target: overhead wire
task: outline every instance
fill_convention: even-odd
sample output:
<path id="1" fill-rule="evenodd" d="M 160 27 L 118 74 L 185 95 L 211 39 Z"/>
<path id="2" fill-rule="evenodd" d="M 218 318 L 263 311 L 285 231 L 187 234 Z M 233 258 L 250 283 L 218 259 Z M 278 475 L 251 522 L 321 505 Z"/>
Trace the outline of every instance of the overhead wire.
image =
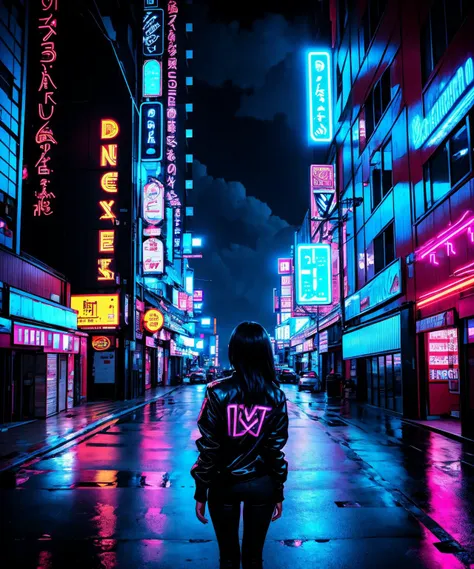
<path id="1" fill-rule="evenodd" d="M 88 11 L 93 19 L 102 35 L 107 39 L 111 46 L 120 69 L 131 98 L 134 108 L 139 116 L 139 109 L 136 102 L 125 72 L 124 65 L 120 59 L 115 45 L 115 41 L 110 38 L 106 30 L 102 29 L 101 25 L 91 10 L 88 7 Z M 98 5 L 97 4 L 96 0 L 92 0 L 97 11 L 99 17 L 102 22 L 102 16 Z"/>

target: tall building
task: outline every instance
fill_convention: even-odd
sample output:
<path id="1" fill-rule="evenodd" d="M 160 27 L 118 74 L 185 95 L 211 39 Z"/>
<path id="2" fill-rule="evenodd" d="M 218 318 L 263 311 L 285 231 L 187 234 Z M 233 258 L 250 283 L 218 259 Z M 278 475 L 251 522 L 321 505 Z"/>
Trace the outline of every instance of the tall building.
<path id="1" fill-rule="evenodd" d="M 78 313 L 78 327 L 88 334 L 88 391 L 90 398 L 132 398 L 155 385 L 172 383 L 181 375 L 185 360 L 193 356 L 183 339 L 192 336 L 192 272 L 182 254 L 182 236 L 185 224 L 186 181 L 189 177 L 186 119 L 188 90 L 186 84 L 189 34 L 185 2 L 147 0 L 131 2 L 88 0 L 80 3 L 51 0 L 51 5 L 59 6 L 54 18 L 44 13 L 44 0 L 31 1 L 31 20 L 37 28 L 30 36 L 29 67 L 24 168 L 27 180 L 24 186 L 23 228 L 25 249 L 61 270 L 71 280 L 72 306 Z M 54 54 L 48 46 L 54 41 Z"/>
<path id="2" fill-rule="evenodd" d="M 43 2 L 43 20 L 31 20 L 27 2 L 22 0 L 0 2 L 0 286 L 0 423 L 46 417 L 80 404 L 87 395 L 86 369 L 86 336 L 77 331 L 77 316 L 70 306 L 70 285 L 62 274 L 23 252 L 21 213 L 23 206 L 24 188 L 28 181 L 28 172 L 22 167 L 25 136 L 25 108 L 27 77 L 27 51 L 30 31 L 44 42 L 39 56 L 55 78 L 57 71 L 54 66 L 56 45 L 55 32 L 46 38 L 49 33 L 43 25 L 46 20 L 55 21 L 57 7 L 55 3 Z M 44 144 L 43 134 L 34 132 L 40 144 Z"/>
<path id="3" fill-rule="evenodd" d="M 464 434 L 474 435 L 474 321 L 473 172 L 471 134 L 474 71 L 472 27 L 474 23 L 473 3 L 441 0 L 412 2 L 400 0 L 357 2 L 333 1 L 334 26 L 335 110 L 336 130 L 333 151 L 335 157 L 342 229 L 343 354 L 347 370 L 357 377 L 359 396 L 371 404 L 414 418 L 460 418 Z"/>

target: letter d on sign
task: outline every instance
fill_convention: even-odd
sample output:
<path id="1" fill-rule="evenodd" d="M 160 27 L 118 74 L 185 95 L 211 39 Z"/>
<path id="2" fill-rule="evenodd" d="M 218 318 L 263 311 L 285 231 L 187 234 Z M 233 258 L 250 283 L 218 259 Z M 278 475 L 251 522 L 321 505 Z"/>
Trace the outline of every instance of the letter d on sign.
<path id="1" fill-rule="evenodd" d="M 115 120 L 111 119 L 101 119 L 101 140 L 108 139 L 112 139 L 117 136 L 119 132 L 119 128 L 118 124 Z"/>

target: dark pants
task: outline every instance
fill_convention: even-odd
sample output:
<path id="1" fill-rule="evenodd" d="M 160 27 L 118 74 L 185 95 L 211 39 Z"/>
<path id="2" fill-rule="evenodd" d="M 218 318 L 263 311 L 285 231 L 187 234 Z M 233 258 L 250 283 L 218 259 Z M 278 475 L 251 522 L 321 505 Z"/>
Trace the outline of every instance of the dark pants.
<path id="1" fill-rule="evenodd" d="M 261 569 L 263 548 L 266 536 L 275 506 L 273 495 L 273 483 L 270 477 L 264 476 L 248 482 L 244 482 L 228 486 L 219 486 L 211 487 L 209 491 L 208 507 L 218 542 L 220 554 L 220 569 L 240 569 L 239 527 L 241 507 L 243 501 L 243 522 L 242 565 L 243 569 Z"/>

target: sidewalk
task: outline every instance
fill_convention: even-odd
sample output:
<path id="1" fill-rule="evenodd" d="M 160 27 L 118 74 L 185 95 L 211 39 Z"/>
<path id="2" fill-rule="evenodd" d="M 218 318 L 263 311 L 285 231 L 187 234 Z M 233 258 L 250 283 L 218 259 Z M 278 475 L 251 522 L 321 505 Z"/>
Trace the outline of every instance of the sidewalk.
<path id="1" fill-rule="evenodd" d="M 89 403 L 58 414 L 47 419 L 39 419 L 11 428 L 0 433 L 0 472 L 16 467 L 86 434 L 104 425 L 148 404 L 176 390 L 180 386 L 165 386 L 148 390 L 144 396 L 132 400 Z"/>

